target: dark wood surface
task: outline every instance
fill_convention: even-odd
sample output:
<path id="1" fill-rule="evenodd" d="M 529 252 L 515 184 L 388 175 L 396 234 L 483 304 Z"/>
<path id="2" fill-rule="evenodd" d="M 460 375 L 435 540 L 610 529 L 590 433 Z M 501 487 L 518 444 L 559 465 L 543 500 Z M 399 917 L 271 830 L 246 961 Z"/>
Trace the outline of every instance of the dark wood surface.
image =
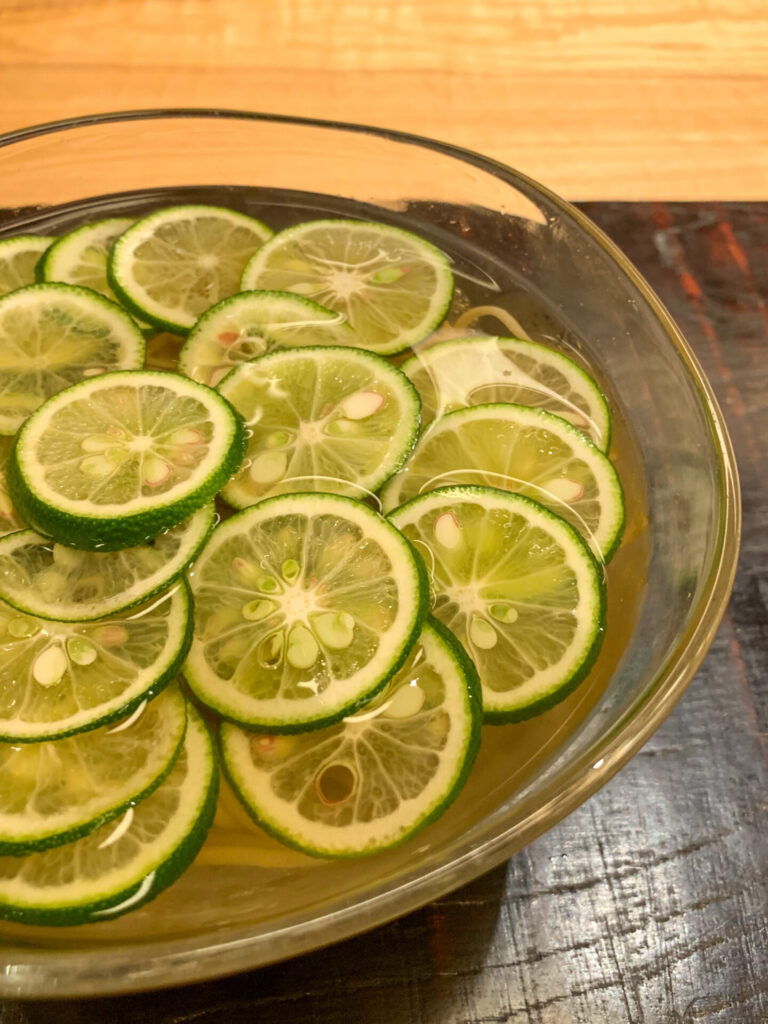
<path id="1" fill-rule="evenodd" d="M 688 337 L 718 393 L 735 444 L 743 486 L 744 528 L 740 567 L 730 607 L 704 665 L 671 717 L 619 776 L 570 817 L 503 866 L 466 887 L 390 925 L 324 951 L 244 975 L 166 992 L 92 1001 L 0 1004 L 0 1024 L 224 1024 L 244 1022 L 303 1024 L 622 1024 L 762 1024 L 768 1021 L 768 612 L 768 523 L 763 446 L 768 433 L 768 204 L 590 204 L 583 209 L 613 237 L 648 278 Z"/>

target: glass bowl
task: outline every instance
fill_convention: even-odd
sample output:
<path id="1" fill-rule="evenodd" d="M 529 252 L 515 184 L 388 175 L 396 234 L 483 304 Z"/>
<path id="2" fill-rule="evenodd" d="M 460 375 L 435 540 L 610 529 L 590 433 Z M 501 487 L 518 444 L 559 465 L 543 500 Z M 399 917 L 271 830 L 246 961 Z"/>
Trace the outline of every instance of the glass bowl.
<path id="1" fill-rule="evenodd" d="M 732 449 L 715 398 L 692 352 L 654 293 L 620 251 L 579 211 L 524 175 L 469 151 L 396 132 L 277 116 L 209 110 L 166 110 L 92 116 L 19 131 L 0 138 L 0 236 L 43 229 L 58 206 L 88 201 L 88 210 L 142 209 L 204 193 L 253 212 L 265 202 L 337 212 L 350 207 L 381 220 L 405 219 L 416 232 L 477 253 L 478 264 L 506 267 L 514 284 L 504 299 L 524 332 L 562 346 L 597 372 L 614 410 L 613 455 L 625 488 L 628 514 L 624 541 L 608 571 L 609 615 L 606 644 L 590 678 L 566 701 L 530 724 L 486 728 L 481 754 L 467 787 L 444 817 L 399 849 L 355 862 L 312 861 L 266 839 L 253 841 L 253 865 L 226 865 L 204 854 L 178 882 L 147 907 L 109 923 L 57 930 L 0 924 L 0 997 L 43 997 L 116 993 L 195 981 L 268 963 L 338 940 L 401 915 L 492 868 L 546 830 L 595 792 L 639 749 L 674 706 L 705 655 L 725 607 L 736 566 L 740 518 L 738 484 Z"/>

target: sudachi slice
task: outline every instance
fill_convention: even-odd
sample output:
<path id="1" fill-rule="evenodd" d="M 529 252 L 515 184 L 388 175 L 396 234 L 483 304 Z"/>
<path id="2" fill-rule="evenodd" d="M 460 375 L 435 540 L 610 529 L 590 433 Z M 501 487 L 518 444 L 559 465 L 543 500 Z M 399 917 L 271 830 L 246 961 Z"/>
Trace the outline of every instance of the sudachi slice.
<path id="1" fill-rule="evenodd" d="M 486 720 L 492 722 L 515 721 L 532 716 L 563 699 L 585 676 L 599 652 L 604 633 L 605 596 L 601 570 L 578 532 L 549 510 L 523 496 L 483 487 L 441 488 L 418 497 L 390 514 L 392 520 L 423 556 L 430 575 L 434 615 L 456 635 L 474 661 L 480 675 Z"/>
<path id="2" fill-rule="evenodd" d="M 275 348 L 325 345 L 348 346 L 359 344 L 358 339 L 344 316 L 306 298 L 287 292 L 261 291 L 246 291 L 223 300 L 202 315 L 192 328 L 179 354 L 178 370 L 191 378 L 215 387 L 227 373 L 242 362 L 261 356 Z"/>
<path id="3" fill-rule="evenodd" d="M 194 639 L 183 671 L 197 698 L 228 719 L 274 731 L 297 731 L 319 727 L 341 718 L 381 689 L 399 668 L 416 641 L 426 612 L 428 587 L 423 567 L 408 543 L 392 525 L 367 506 L 347 498 L 329 494 L 291 494 L 266 500 L 226 520 L 216 529 L 190 575 L 195 604 Z"/>
<path id="4" fill-rule="evenodd" d="M 429 490 L 452 485 L 482 485 L 521 493 L 548 507 L 571 524 L 584 536 L 596 557 L 607 563 L 618 545 L 624 522 L 623 494 L 617 474 L 606 456 L 579 430 L 561 418 L 545 411 L 504 402 L 457 410 L 436 421 L 418 443 L 412 455 L 399 472 L 385 484 L 381 494 L 385 512 Z"/>
<path id="5" fill-rule="evenodd" d="M 144 363 L 145 341 L 134 320 L 115 303 L 88 289 L 57 283 L 43 283 L 16 290 L 0 298 L 0 434 L 14 434 L 29 415 L 51 396 L 76 383 L 112 371 L 139 369 Z"/>
<path id="6" fill-rule="evenodd" d="M 442 813 L 460 791 L 473 762 L 480 740 L 481 701 L 474 667 L 449 632 L 428 619 L 411 656 L 387 687 L 360 711 L 325 729 L 293 736 L 254 733 L 228 723 L 222 725 L 221 740 L 225 770 L 236 792 L 256 821 L 279 840 L 312 855 L 324 857 L 352 857 L 375 853 L 405 841 Z"/>
<path id="7" fill-rule="evenodd" d="M 116 550 L 142 543 L 179 524 L 210 500 L 238 468 L 245 448 L 245 431 L 241 418 L 224 398 L 211 389 L 178 375 L 154 371 L 109 374 L 87 381 L 56 395 L 23 425 L 7 466 L 8 492 L 28 526 L 64 545 L 97 551 Z"/>
<path id="8" fill-rule="evenodd" d="M 119 821 L 105 824 L 88 835 L 62 846 L 18 857 L 0 857 L 0 918 L 28 924 L 63 926 L 108 921 L 155 898 L 191 864 L 205 840 L 215 812 L 219 775 L 217 761 L 208 730 L 196 712 L 190 708 L 188 725 L 180 755 L 163 783 Z"/>
<path id="9" fill-rule="evenodd" d="M 64 737 L 102 725 L 130 713 L 141 701 L 160 692 L 178 673 L 189 645 L 191 626 L 191 604 L 187 585 L 179 580 L 170 591 L 124 613 L 88 623 L 57 622 L 25 615 L 0 601 L 0 740 L 7 742 L 33 742 Z"/>
<path id="10" fill-rule="evenodd" d="M 168 774 L 180 749 L 186 727 L 186 703 L 178 687 L 172 685 L 153 700 L 144 703 L 126 719 L 68 738 L 24 744 L 0 743 L 0 853 L 17 855 L 63 844 L 84 835 L 120 815 L 152 792 Z"/>
<path id="11" fill-rule="evenodd" d="M 286 229 L 278 233 L 257 252 L 244 269 L 241 288 L 247 289 L 283 290 L 310 298 L 342 314 L 355 330 L 361 346 L 382 354 L 398 352 L 423 339 L 439 325 L 449 308 L 453 292 L 453 276 L 448 258 L 442 251 L 413 233 L 392 226 L 370 222 L 338 219 L 310 221 Z"/>
<path id="12" fill-rule="evenodd" d="M 316 489 L 358 497 L 375 490 L 403 464 L 418 437 L 420 404 L 416 391 L 405 376 L 383 358 L 358 348 L 315 347 L 276 351 L 235 368 L 217 387 L 242 416 L 249 430 L 248 451 L 243 467 L 222 490 L 222 498 L 239 509 L 275 494 Z"/>

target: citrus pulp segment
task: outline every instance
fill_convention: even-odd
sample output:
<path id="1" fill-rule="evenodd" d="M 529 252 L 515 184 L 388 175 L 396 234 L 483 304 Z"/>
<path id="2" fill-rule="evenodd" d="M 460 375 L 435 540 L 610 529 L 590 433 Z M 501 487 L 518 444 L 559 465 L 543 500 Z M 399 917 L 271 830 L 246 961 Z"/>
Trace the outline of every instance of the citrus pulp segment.
<path id="1" fill-rule="evenodd" d="M 223 300 L 203 314 L 190 331 L 179 355 L 179 371 L 202 383 L 214 386 L 234 367 L 240 363 L 257 357 L 276 347 L 297 347 L 307 345 L 358 345 L 355 333 L 342 315 L 306 298 L 287 292 L 263 291 L 247 291 Z"/>
<path id="2" fill-rule="evenodd" d="M 35 283 L 37 263 L 48 247 L 56 240 L 54 236 L 21 235 L 0 240 L 0 297 L 19 288 Z"/>
<path id="3" fill-rule="evenodd" d="M 23 530 L 0 539 L 0 598 L 20 611 L 46 619 L 81 622 L 116 614 L 148 599 L 168 586 L 198 554 L 214 524 L 215 510 L 213 503 L 208 503 L 180 525 L 161 534 L 149 543 L 114 552 L 88 552 L 62 546 L 30 530 Z"/>
<path id="4" fill-rule="evenodd" d="M 429 490 L 450 485 L 483 485 L 521 493 L 548 507 L 572 524 L 586 539 L 596 557 L 607 563 L 618 545 L 625 520 L 622 489 L 616 473 L 606 456 L 576 427 L 545 411 L 504 402 L 456 410 L 433 423 L 401 470 L 383 486 L 381 496 L 385 512 Z"/>
<path id="5" fill-rule="evenodd" d="M 399 844 L 440 815 L 459 793 L 473 762 L 480 740 L 481 703 L 475 668 L 447 630 L 428 620 L 410 657 L 387 687 L 359 712 L 328 728 L 301 735 L 284 736 L 253 733 L 228 723 L 222 724 L 221 739 L 224 768 L 236 791 L 259 825 L 282 841 L 316 857 L 345 857 L 372 854 Z"/>
<path id="6" fill-rule="evenodd" d="M 88 550 L 115 550 L 140 544 L 181 523 L 213 497 L 240 465 L 246 442 L 243 422 L 225 399 L 211 389 L 178 375 L 154 371 L 108 374 L 76 385 L 53 397 L 23 424 L 7 466 L 8 492 L 21 515 L 32 528 L 62 544 Z"/>
<path id="7" fill-rule="evenodd" d="M 286 291 L 310 298 L 344 315 L 357 334 L 361 346 L 381 354 L 398 352 L 423 339 L 440 324 L 448 310 L 453 292 L 453 277 L 449 261 L 443 252 L 414 234 L 396 227 L 371 222 L 350 220 L 319 220 L 303 223 L 279 232 L 256 253 L 245 268 L 242 279 L 242 288 Z"/>
<path id="8" fill-rule="evenodd" d="M 570 358 L 542 344 L 508 337 L 472 337 L 446 341 L 421 350 L 400 366 L 415 385 L 422 399 L 422 429 L 444 414 L 467 406 L 506 402 L 541 408 L 558 415 L 586 433 L 602 451 L 607 451 L 610 441 L 610 413 L 605 399 L 593 379 Z"/>
<path id="9" fill-rule="evenodd" d="M 269 496 L 294 491 L 320 490 L 360 497 L 379 488 L 404 462 L 418 438 L 420 405 L 417 393 L 405 375 L 381 357 L 361 349 L 332 347 L 279 350 L 234 368 L 217 388 L 242 416 L 250 433 L 244 468 L 223 488 L 222 497 L 236 508 L 245 507 Z"/>
<path id="10" fill-rule="evenodd" d="M 182 743 L 186 727 L 186 703 L 177 686 L 172 686 L 123 721 L 68 738 L 20 745 L 0 743 L 0 854 L 18 855 L 59 845 L 77 838 L 112 820 L 157 788 L 171 769 Z"/>
<path id="11" fill-rule="evenodd" d="M 485 716 L 488 722 L 516 721 L 534 715 L 562 699 L 583 679 L 598 654 L 604 633 L 605 599 L 601 571 L 585 543 L 572 527 L 545 508 L 520 495 L 482 487 L 442 488 L 418 497 L 391 514 L 392 521 L 416 547 L 428 566 L 433 594 L 433 614 L 457 636 L 476 664 L 482 685 Z"/>
<path id="12" fill-rule="evenodd" d="M 426 610 L 428 585 L 421 562 L 399 532 L 369 507 L 338 495 L 316 493 L 287 495 L 266 500 L 223 522 L 214 532 L 190 575 L 195 604 L 194 637 L 183 673 L 197 698 L 226 718 L 267 729 L 288 732 L 316 728 L 336 720 L 370 698 L 401 666 L 418 636 Z"/>
<path id="13" fill-rule="evenodd" d="M 119 822 L 110 822 L 84 837 L 59 847 L 18 857 L 0 857 L 0 917 L 22 923 L 63 926 L 108 921 L 153 899 L 188 867 L 203 844 L 215 812 L 219 777 L 216 757 L 208 730 L 198 715 L 191 709 L 182 749 L 169 775 L 154 792 L 128 811 Z"/>
<path id="14" fill-rule="evenodd" d="M 14 434 L 27 417 L 49 397 L 80 381 L 112 371 L 136 369 L 143 365 L 145 354 L 144 338 L 132 318 L 115 304 L 93 291 L 64 284 L 44 283 L 21 288 L 0 298 L 0 434 Z"/>
<path id="15" fill-rule="evenodd" d="M 0 740 L 7 742 L 31 742 L 60 738 L 97 727 L 129 713 L 142 701 L 159 693 L 179 671 L 189 644 L 191 628 L 191 604 L 187 585 L 179 580 L 170 591 L 124 613 L 88 623 L 55 622 L 25 615 L 0 601 L 0 641 L 3 657 L 0 667 Z"/>
<path id="16" fill-rule="evenodd" d="M 202 205 L 180 205 L 156 211 L 139 220 L 119 237 L 112 247 L 108 262 L 108 279 L 111 287 L 129 310 L 159 327 L 173 332 L 186 333 L 204 311 L 222 299 L 238 291 L 241 274 L 247 262 L 272 232 L 258 220 L 225 208 Z"/>

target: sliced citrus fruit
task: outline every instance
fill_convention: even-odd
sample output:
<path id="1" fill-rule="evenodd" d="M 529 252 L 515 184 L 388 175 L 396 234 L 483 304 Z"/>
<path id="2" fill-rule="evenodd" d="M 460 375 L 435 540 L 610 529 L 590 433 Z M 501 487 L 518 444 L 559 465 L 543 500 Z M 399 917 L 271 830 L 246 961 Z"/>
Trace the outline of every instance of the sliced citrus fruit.
<path id="1" fill-rule="evenodd" d="M 0 297 L 23 286 L 34 284 L 36 280 L 36 266 L 47 248 L 57 240 L 54 236 L 21 235 L 0 240 Z"/>
<path id="2" fill-rule="evenodd" d="M 242 288 L 286 291 L 310 298 L 344 315 L 359 337 L 359 345 L 382 354 L 397 352 L 423 339 L 437 327 L 447 312 L 453 293 L 453 277 L 448 258 L 439 249 L 408 231 L 382 224 L 351 220 L 318 220 L 299 224 L 279 232 L 255 254 L 246 267 L 242 279 Z"/>
<path id="3" fill-rule="evenodd" d="M 331 723 L 370 698 L 398 670 L 416 641 L 425 614 L 428 586 L 421 562 L 399 532 L 369 507 L 344 497 L 315 493 L 270 498 L 228 519 L 216 529 L 190 575 L 195 602 L 194 639 L 183 671 L 197 698 L 229 719 L 278 731 L 299 731 Z"/>
<path id="4" fill-rule="evenodd" d="M 5 471 L 7 460 L 14 440 L 10 437 L 0 436 L 0 537 L 23 529 L 25 524 L 16 511 L 8 494 Z"/>
<path id="5" fill-rule="evenodd" d="M 0 743 L 0 854 L 18 855 L 60 845 L 82 836 L 117 817 L 157 788 L 170 771 L 181 747 L 186 727 L 186 703 L 177 686 L 171 686 L 154 700 L 142 704 L 128 719 L 68 738 L 20 745 Z"/>
<path id="6" fill-rule="evenodd" d="M 179 524 L 210 500 L 240 465 L 246 440 L 242 421 L 230 404 L 215 391 L 181 376 L 157 371 L 106 374 L 58 393 L 28 419 L 20 433 L 6 468 L 9 495 L 29 526 L 65 545 L 88 550 L 114 550 L 142 543 Z"/>
<path id="7" fill-rule="evenodd" d="M 52 622 L 21 613 L 0 601 L 0 642 L 2 653 L 0 668 L 0 740 L 7 742 L 30 742 L 61 738 L 102 725 L 130 713 L 141 701 L 160 692 L 178 672 L 189 645 L 191 622 L 190 600 L 187 585 L 181 580 L 167 593 L 122 614 L 89 623 Z"/>
<path id="8" fill-rule="evenodd" d="M 239 509 L 275 494 L 316 489 L 358 497 L 375 490 L 404 463 L 418 436 L 420 403 L 416 391 L 404 375 L 383 358 L 358 348 L 310 347 L 277 351 L 234 368 L 217 388 L 244 418 L 249 431 L 248 449 L 243 468 L 223 489 L 222 498 Z"/>
<path id="9" fill-rule="evenodd" d="M 390 514 L 393 521 L 425 559 L 431 579 L 434 615 L 452 630 L 472 657 L 481 678 L 486 721 L 495 722 L 515 721 L 536 714 L 562 699 L 583 679 L 599 652 L 604 632 L 605 599 L 601 571 L 580 535 L 570 526 L 543 506 L 519 495 L 483 487 L 441 488 L 417 498 Z"/>
<path id="10" fill-rule="evenodd" d="M 126 610 L 167 588 L 198 554 L 214 524 L 215 512 L 213 503 L 209 503 L 180 525 L 162 534 L 147 544 L 112 552 L 88 552 L 62 546 L 30 530 L 23 530 L 0 539 L 0 598 L 20 611 L 43 618 L 74 622 L 94 620 Z"/>
<path id="11" fill-rule="evenodd" d="M 610 442 L 610 413 L 605 399 L 593 379 L 568 357 L 542 344 L 506 337 L 474 337 L 445 341 L 422 350 L 402 364 L 401 368 L 414 383 L 422 399 L 422 430 L 434 420 L 456 409 L 481 404 L 507 402 L 541 408 L 558 415 L 586 433 L 602 451 L 606 451 Z"/>
<path id="12" fill-rule="evenodd" d="M 46 251 L 38 266 L 38 276 L 44 281 L 66 283 L 89 288 L 116 302 L 120 302 L 107 282 L 107 258 L 111 247 L 117 238 L 135 222 L 135 218 L 116 217 L 93 222 L 80 227 L 56 240 Z"/>
<path id="13" fill-rule="evenodd" d="M 203 844 L 215 812 L 218 787 L 218 766 L 211 739 L 200 717 L 191 708 L 183 747 L 169 775 L 153 793 L 128 810 L 119 822 L 112 821 L 84 837 L 59 847 L 21 857 L 0 857 L 0 917 L 29 924 L 66 926 L 110 920 L 153 899 L 188 867 Z"/>
<path id="14" fill-rule="evenodd" d="M 47 283 L 21 288 L 0 298 L 0 433 L 14 434 L 27 417 L 52 395 L 79 381 L 115 370 L 137 369 L 143 365 L 145 354 L 144 338 L 132 318 L 115 304 L 93 291 L 64 284 Z"/>
<path id="15" fill-rule="evenodd" d="M 246 262 L 273 232 L 258 220 L 225 208 L 202 205 L 180 205 L 159 210 L 139 220 L 119 237 L 112 247 L 108 262 L 108 282 L 125 306 L 138 316 L 168 331 L 186 333 L 204 311 L 222 299 L 238 291 L 240 278 Z"/>
<path id="16" fill-rule="evenodd" d="M 409 659 L 384 691 L 358 712 L 323 730 L 294 736 L 256 734 L 227 723 L 222 725 L 221 738 L 224 766 L 234 788 L 259 825 L 281 841 L 316 857 L 348 857 L 375 853 L 401 843 L 442 814 L 461 789 L 474 760 L 480 737 L 481 704 L 475 669 L 452 636 L 438 624 L 427 621 Z"/>
<path id="17" fill-rule="evenodd" d="M 244 361 L 258 357 L 277 347 L 295 347 L 307 345 L 354 345 L 358 343 L 355 333 L 341 314 L 328 309 L 313 301 L 288 292 L 247 291 L 223 300 L 202 315 L 190 332 L 179 356 L 179 371 L 194 379 L 214 387 L 235 366 Z"/>
<path id="18" fill-rule="evenodd" d="M 533 409 L 514 404 L 498 403 L 457 410 L 434 422 L 400 472 L 390 479 L 381 491 L 384 510 L 390 510 L 424 492 L 442 486 L 468 484 L 491 486 L 524 494 L 545 505 L 572 524 L 585 537 L 596 556 L 606 563 L 617 547 L 625 519 L 621 485 L 610 461 L 582 432 L 564 420 L 541 409 Z"/>

